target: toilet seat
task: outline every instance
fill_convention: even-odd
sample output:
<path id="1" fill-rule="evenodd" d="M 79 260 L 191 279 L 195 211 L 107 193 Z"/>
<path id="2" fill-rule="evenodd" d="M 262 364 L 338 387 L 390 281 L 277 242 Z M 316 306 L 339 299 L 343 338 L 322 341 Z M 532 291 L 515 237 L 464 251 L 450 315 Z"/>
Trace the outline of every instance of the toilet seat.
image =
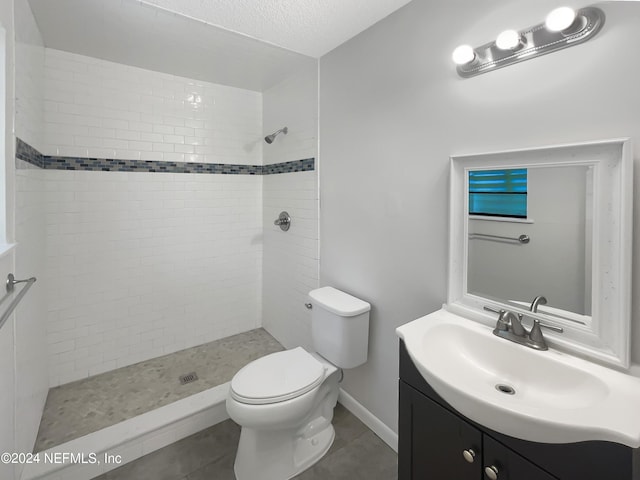
<path id="1" fill-rule="evenodd" d="M 276 403 L 298 397 L 312 390 L 322 383 L 325 377 L 326 367 L 301 347 L 274 353 L 255 360 L 238 371 L 231 381 L 231 397 L 241 403 L 257 405 Z"/>

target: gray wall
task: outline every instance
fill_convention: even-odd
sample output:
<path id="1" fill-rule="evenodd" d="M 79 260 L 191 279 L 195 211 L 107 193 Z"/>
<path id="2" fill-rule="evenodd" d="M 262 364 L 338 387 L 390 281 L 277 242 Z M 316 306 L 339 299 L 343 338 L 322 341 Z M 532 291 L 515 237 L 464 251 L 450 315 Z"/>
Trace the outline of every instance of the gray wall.
<path id="1" fill-rule="evenodd" d="M 540 22 L 557 3 L 550 0 L 536 2 L 496 0 L 477 2 L 462 1 L 432 2 L 416 0 L 320 59 L 320 186 L 321 210 L 320 235 L 320 285 L 330 284 L 371 302 L 370 359 L 364 366 L 346 372 L 344 388 L 389 427 L 397 428 L 397 341 L 395 327 L 440 308 L 446 297 L 446 264 L 448 252 L 448 188 L 450 155 L 559 144 L 627 136 L 635 138 L 635 158 L 640 157 L 640 56 L 621 54 L 640 42 L 640 3 L 618 2 L 603 4 L 608 23 L 596 38 L 584 44 L 471 79 L 459 79 L 449 57 L 459 43 L 484 44 L 505 28 L 521 28 Z M 634 320 L 634 361 L 640 361 L 640 341 Z M 634 277 L 639 272 L 640 244 L 636 239 L 634 251 Z M 640 298 L 638 285 L 634 297 Z"/>

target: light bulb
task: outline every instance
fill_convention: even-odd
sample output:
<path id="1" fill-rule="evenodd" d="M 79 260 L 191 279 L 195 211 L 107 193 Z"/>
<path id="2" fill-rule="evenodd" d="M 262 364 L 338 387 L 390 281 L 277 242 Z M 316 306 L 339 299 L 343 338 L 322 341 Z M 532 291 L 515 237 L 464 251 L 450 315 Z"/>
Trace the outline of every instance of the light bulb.
<path id="1" fill-rule="evenodd" d="M 576 19 L 576 13 L 571 7 L 559 7 L 549 13 L 546 18 L 545 25 L 547 29 L 553 32 L 560 32 L 570 27 Z"/>
<path id="2" fill-rule="evenodd" d="M 458 65 L 464 65 L 469 63 L 473 61 L 476 57 L 475 52 L 471 46 L 467 45 L 460 45 L 453 51 L 452 56 L 453 61 Z"/>
<path id="3" fill-rule="evenodd" d="M 513 30 L 506 30 L 499 34 L 496 40 L 496 45 L 499 49 L 504 50 L 512 50 L 519 46 L 521 42 L 521 36 L 517 31 Z"/>

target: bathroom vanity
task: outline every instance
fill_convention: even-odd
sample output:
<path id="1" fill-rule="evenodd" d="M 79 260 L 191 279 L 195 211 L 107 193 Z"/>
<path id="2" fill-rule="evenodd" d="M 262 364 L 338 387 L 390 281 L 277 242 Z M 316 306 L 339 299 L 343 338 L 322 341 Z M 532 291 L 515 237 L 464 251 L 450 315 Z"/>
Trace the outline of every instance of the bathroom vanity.
<path id="1" fill-rule="evenodd" d="M 640 450 L 607 441 L 591 441 L 561 444 L 541 443 L 522 440 L 496 432 L 477 423 L 460 414 L 437 394 L 421 375 L 407 353 L 404 342 L 400 340 L 399 423 L 399 435 L 398 456 L 399 480 L 573 480 L 640 480 Z"/>
<path id="2" fill-rule="evenodd" d="M 449 273 L 447 303 L 439 310 L 397 328 L 400 341 L 399 421 L 399 480 L 640 480 L 640 379 L 629 375 L 630 355 L 632 157 L 630 140 L 622 139 L 571 145 L 451 157 Z"/>

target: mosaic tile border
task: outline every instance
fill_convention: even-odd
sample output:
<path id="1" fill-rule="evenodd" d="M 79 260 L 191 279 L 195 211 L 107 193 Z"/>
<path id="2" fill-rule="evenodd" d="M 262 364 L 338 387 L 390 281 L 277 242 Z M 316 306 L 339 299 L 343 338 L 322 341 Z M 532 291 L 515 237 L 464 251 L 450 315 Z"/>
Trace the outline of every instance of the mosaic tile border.
<path id="1" fill-rule="evenodd" d="M 29 163 L 33 165 L 41 168 L 45 168 L 45 162 L 44 157 L 39 151 L 20 139 L 21 138 L 16 137 L 16 157 Z"/>
<path id="2" fill-rule="evenodd" d="M 312 158 L 300 160 L 280 163 L 261 166 L 262 170 L 262 175 L 278 174 L 305 171 L 313 171 L 315 168 L 315 159 Z"/>
<path id="3" fill-rule="evenodd" d="M 20 139 L 16 137 L 16 158 L 27 162 L 43 169 L 62 170 L 136 172 L 187 173 L 216 174 L 266 175 L 307 171 L 315 170 L 315 158 L 311 158 L 268 165 L 252 165 L 180 162 L 133 160 L 78 157 L 51 156 L 43 155 L 36 149 Z"/>

